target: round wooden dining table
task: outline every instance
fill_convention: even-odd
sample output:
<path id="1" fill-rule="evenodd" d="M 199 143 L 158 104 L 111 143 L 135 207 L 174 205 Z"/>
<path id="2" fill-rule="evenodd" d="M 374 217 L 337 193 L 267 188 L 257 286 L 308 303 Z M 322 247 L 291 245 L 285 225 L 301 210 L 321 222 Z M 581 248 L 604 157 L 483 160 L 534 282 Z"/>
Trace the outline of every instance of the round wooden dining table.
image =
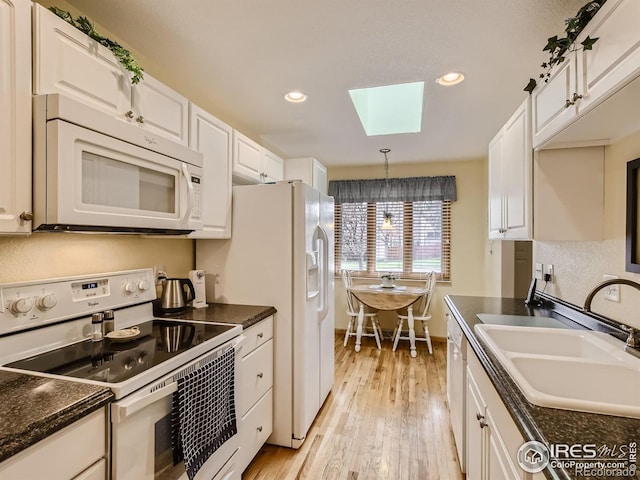
<path id="1" fill-rule="evenodd" d="M 379 284 L 365 284 L 361 285 L 354 285 L 350 288 L 350 292 L 357 298 L 360 303 L 356 336 L 355 352 L 359 352 L 361 348 L 361 338 L 363 330 L 364 314 L 364 307 L 365 305 L 377 310 L 397 310 L 403 308 L 407 308 L 408 312 L 408 321 L 411 357 L 415 358 L 417 354 L 415 346 L 415 332 L 412 305 L 424 295 L 428 292 L 425 288 L 417 287 L 403 286 L 383 287 Z"/>

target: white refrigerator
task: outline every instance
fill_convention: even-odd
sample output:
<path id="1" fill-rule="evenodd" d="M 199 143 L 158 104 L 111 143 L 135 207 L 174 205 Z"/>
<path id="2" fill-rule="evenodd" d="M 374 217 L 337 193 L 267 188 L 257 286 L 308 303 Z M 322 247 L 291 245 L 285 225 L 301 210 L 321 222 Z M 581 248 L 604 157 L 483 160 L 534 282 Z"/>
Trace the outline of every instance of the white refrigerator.
<path id="1" fill-rule="evenodd" d="M 232 239 L 225 241 L 198 240 L 196 246 L 196 268 L 207 271 L 207 302 L 274 306 L 277 310 L 274 319 L 274 345 L 273 432 L 267 443 L 294 448 L 301 446 L 312 423 L 333 385 L 334 375 L 334 200 L 303 183 L 298 181 L 233 187 Z"/>

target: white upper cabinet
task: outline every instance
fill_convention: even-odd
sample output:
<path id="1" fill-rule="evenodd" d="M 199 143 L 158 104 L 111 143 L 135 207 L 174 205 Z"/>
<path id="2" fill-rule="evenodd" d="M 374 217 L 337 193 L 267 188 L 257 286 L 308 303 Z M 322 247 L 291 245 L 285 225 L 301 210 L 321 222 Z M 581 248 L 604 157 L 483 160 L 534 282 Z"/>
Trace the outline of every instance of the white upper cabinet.
<path id="1" fill-rule="evenodd" d="M 0 36 L 2 40 L 0 47 L 0 169 L 2 173 L 0 177 L 0 234 L 27 234 L 31 232 L 31 136 L 31 39 L 29 33 L 31 26 L 31 3 L 27 0 L 0 0 Z"/>
<path id="2" fill-rule="evenodd" d="M 532 227 L 531 202 L 532 194 L 531 181 L 532 155 L 530 127 L 530 100 L 528 97 L 520 106 L 490 143 L 489 148 L 489 238 L 496 239 L 530 239 L 532 235 Z"/>
<path id="3" fill-rule="evenodd" d="M 546 84 L 538 87 L 532 94 L 532 109 L 533 147 L 540 146 L 573 120 L 577 116 L 578 110 L 572 95 L 577 95 L 577 89 L 576 58 L 575 54 L 570 54 L 558 68 Z"/>
<path id="4" fill-rule="evenodd" d="M 233 135 L 233 179 L 236 184 L 252 184 L 279 181 L 284 178 L 284 163 L 283 159 L 269 151 L 248 137 L 239 132 L 234 130 Z"/>
<path id="5" fill-rule="evenodd" d="M 327 168 L 315 158 L 296 158 L 294 159 L 288 159 L 284 161 L 284 171 L 285 179 L 292 180 L 298 179 L 314 188 L 322 193 L 327 194 Z"/>
<path id="6" fill-rule="evenodd" d="M 62 93 L 106 112 L 117 118 L 137 125 L 153 133 L 170 139 L 186 146 L 188 142 L 188 99 L 144 73 L 144 80 L 134 87 L 130 82 L 130 73 L 123 68 L 110 50 L 91 39 L 86 35 L 39 4 L 34 4 L 33 53 L 34 59 L 33 94 Z"/>
<path id="7" fill-rule="evenodd" d="M 265 183 L 279 181 L 284 179 L 284 159 L 265 149 L 263 155 L 262 182 Z"/>
<path id="8" fill-rule="evenodd" d="M 191 238 L 231 238 L 231 174 L 232 128 L 223 122 L 194 104 L 190 104 L 190 125 L 189 147 L 203 154 L 203 174 L 201 180 L 203 230 L 191 233 Z"/>
<path id="9" fill-rule="evenodd" d="M 558 147 L 582 143 L 588 145 L 609 143 L 613 137 L 626 135 L 629 122 L 623 112 L 618 116 L 618 111 L 626 108 L 637 95 L 632 94 L 614 95 L 640 76 L 640 31 L 637 27 L 637 22 L 640 17 L 640 3 L 636 0 L 608 0 L 581 33 L 577 40 L 577 45 L 587 37 L 598 38 L 592 50 L 580 50 L 567 56 L 566 61 L 559 65 L 548 83 L 540 85 L 533 93 L 533 148 Z M 617 103 L 615 107 L 598 109 L 597 115 L 591 115 L 592 111 L 613 97 Z"/>

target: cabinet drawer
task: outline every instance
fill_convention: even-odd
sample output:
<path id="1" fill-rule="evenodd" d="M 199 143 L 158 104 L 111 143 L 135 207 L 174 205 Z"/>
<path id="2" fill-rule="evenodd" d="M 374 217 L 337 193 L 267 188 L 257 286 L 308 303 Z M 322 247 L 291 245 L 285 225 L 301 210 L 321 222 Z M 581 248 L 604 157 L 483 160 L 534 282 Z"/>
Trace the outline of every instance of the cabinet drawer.
<path id="1" fill-rule="evenodd" d="M 88 467 L 102 458 L 106 451 L 105 413 L 102 409 L 52 435 L 1 463 L 0 468 L 0 478 L 15 479 L 35 479 L 39 478 L 51 480 L 66 480 L 81 473 L 88 474 L 92 471 L 82 472 Z M 91 476 L 86 477 L 81 476 L 78 478 L 96 478 Z"/>
<path id="2" fill-rule="evenodd" d="M 103 480 L 107 478 L 106 465 L 106 459 L 102 459 L 95 464 L 73 479 L 74 480 Z"/>
<path id="3" fill-rule="evenodd" d="M 243 348 L 243 356 L 247 355 L 273 337 L 273 316 L 272 316 L 250 327 L 243 332 L 247 339 Z"/>
<path id="4" fill-rule="evenodd" d="M 244 470 L 255 456 L 272 432 L 273 393 L 271 388 L 243 418 L 241 426 L 241 461 L 241 469 Z"/>
<path id="5" fill-rule="evenodd" d="M 242 359 L 242 414 L 246 413 L 257 400 L 264 395 L 265 392 L 273 386 L 273 340 L 267 342 Z"/>

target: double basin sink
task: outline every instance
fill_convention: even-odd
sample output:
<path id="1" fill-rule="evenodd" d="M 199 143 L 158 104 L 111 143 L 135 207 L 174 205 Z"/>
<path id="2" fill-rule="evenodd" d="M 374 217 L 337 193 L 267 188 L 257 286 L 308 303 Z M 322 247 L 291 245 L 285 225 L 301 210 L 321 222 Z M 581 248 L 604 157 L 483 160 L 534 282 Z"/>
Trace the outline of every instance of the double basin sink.
<path id="1" fill-rule="evenodd" d="M 593 331 L 551 328 L 551 319 L 548 325 L 541 327 L 519 326 L 499 324 L 479 324 L 474 327 L 476 333 L 485 343 L 507 371 L 529 402 L 539 406 L 629 417 L 640 418 L 640 360 L 624 351 L 624 343 L 607 334 Z"/>

